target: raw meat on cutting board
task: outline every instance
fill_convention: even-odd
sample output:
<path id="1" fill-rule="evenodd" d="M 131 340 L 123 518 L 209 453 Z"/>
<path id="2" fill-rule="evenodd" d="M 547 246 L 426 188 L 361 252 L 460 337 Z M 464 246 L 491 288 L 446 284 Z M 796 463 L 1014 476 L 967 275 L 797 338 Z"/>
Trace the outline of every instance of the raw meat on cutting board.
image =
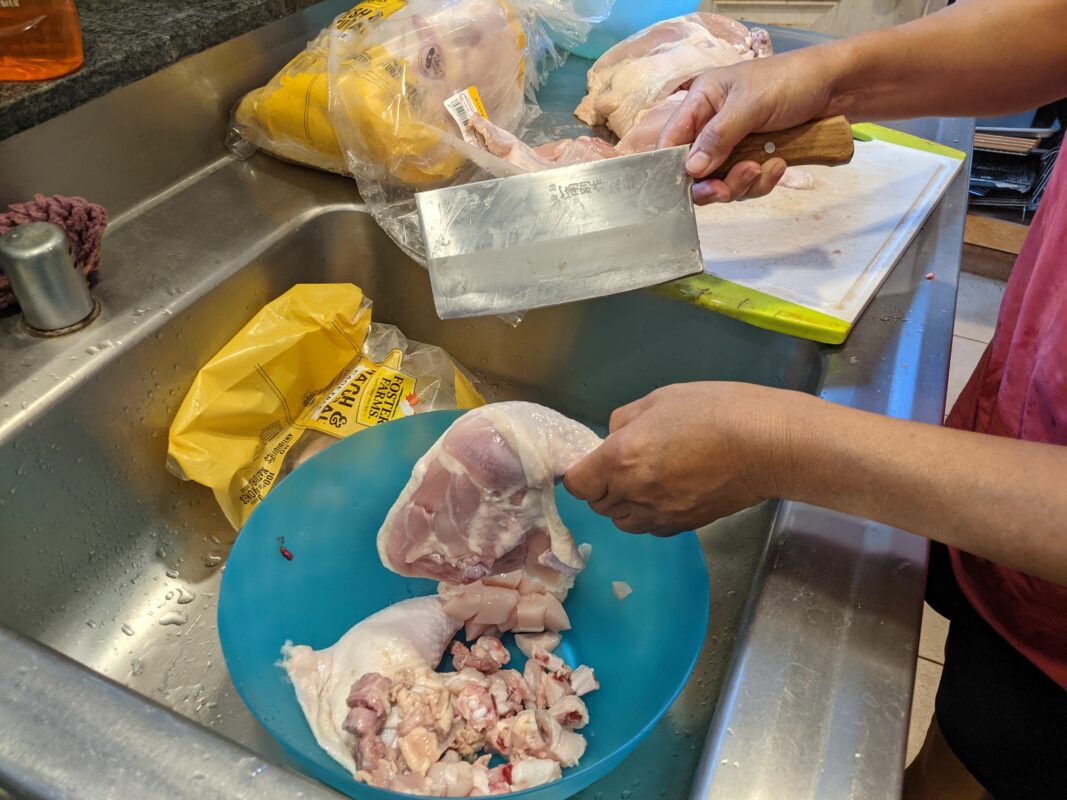
<path id="1" fill-rule="evenodd" d="M 528 402 L 503 402 L 479 407 L 458 419 L 416 464 L 412 476 L 378 532 L 377 547 L 384 566 L 399 574 L 461 584 L 521 569 L 542 581 L 548 589 L 569 588 L 575 574 L 585 567 L 585 558 L 559 515 L 554 496 L 555 483 L 570 466 L 601 443 L 600 437 L 583 425 L 551 409 Z"/>

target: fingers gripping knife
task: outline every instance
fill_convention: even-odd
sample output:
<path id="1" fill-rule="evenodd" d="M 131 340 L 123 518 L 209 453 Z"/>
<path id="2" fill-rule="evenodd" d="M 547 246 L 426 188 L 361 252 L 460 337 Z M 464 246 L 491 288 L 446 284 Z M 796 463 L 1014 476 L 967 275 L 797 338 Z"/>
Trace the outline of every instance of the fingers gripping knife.
<path id="1" fill-rule="evenodd" d="M 702 272 L 703 266 L 691 194 L 692 180 L 684 170 L 689 145 L 419 193 L 416 198 L 436 308 L 442 319 L 510 313 L 613 294 L 654 285 Z M 742 140 L 716 174 L 721 175 L 739 161 L 752 160 L 761 163 L 777 156 L 792 164 L 847 164 L 854 154 L 851 127 L 845 117 L 834 117 L 775 133 L 754 134 Z"/>

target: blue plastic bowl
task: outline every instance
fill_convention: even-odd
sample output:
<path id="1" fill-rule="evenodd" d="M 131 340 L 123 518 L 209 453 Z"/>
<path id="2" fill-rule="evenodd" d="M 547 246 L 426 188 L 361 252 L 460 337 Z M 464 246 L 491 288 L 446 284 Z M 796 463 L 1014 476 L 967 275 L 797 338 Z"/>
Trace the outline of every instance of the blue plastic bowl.
<path id="1" fill-rule="evenodd" d="M 408 479 L 415 462 L 461 413 L 448 411 L 403 418 L 347 438 L 312 458 L 273 489 L 243 528 L 229 556 L 220 591 L 218 618 L 222 650 L 235 686 L 254 715 L 284 747 L 303 771 L 349 796 L 372 800 L 409 796 L 362 785 L 317 746 L 280 662 L 280 650 L 287 640 L 319 649 L 331 645 L 355 623 L 394 602 L 435 592 L 434 582 L 399 577 L 381 566 L 375 543 L 378 528 Z M 610 771 L 648 734 L 678 695 L 695 665 L 707 627 L 709 586 L 702 550 L 693 532 L 668 539 L 623 534 L 561 488 L 558 493 L 561 514 L 578 540 L 594 546 L 589 566 L 580 576 L 565 605 L 573 625 L 558 652 L 571 664 L 584 663 L 594 667 L 602 688 L 586 697 L 591 720 L 583 731 L 589 747 L 580 764 L 554 783 L 508 796 L 554 800 L 570 797 Z M 622 603 L 614 598 L 611 581 L 627 580 L 634 592 Z M 278 538 L 283 536 L 293 561 L 281 555 Z M 521 654 L 512 664 L 522 669 Z"/>

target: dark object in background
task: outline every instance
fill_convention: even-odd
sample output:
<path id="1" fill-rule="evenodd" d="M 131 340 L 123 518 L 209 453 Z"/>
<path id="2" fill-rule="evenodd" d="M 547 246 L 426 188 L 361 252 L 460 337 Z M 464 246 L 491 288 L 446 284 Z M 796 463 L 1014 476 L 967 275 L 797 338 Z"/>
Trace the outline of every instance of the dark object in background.
<path id="1" fill-rule="evenodd" d="M 1017 211 L 1021 221 L 1026 221 L 1037 209 L 1062 145 L 1067 117 L 1067 102 L 1061 101 L 1025 114 L 991 120 L 979 120 L 976 129 L 976 139 L 970 179 L 970 206 L 975 207 L 994 207 Z M 1012 152 L 995 149 L 998 136 L 1035 140 L 1034 147 L 1027 152 Z"/>
<path id="2" fill-rule="evenodd" d="M 31 222 L 51 222 L 63 228 L 70 240 L 73 251 L 75 267 L 87 277 L 98 268 L 100 262 L 102 238 L 108 222 L 108 213 L 105 208 L 79 197 L 67 197 L 58 195 L 47 197 L 39 194 L 31 201 L 9 205 L 9 212 L 0 213 L 0 236 L 19 225 Z M 17 302 L 6 276 L 0 272 L 0 310 Z"/>

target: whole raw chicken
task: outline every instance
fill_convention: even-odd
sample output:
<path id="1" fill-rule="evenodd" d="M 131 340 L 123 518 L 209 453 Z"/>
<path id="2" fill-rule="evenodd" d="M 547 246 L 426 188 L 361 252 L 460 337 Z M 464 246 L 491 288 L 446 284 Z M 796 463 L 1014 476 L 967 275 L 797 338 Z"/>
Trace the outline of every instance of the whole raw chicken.
<path id="1" fill-rule="evenodd" d="M 416 464 L 410 480 L 389 513 L 378 535 L 377 547 L 384 566 L 402 575 L 429 578 L 456 584 L 469 583 L 491 575 L 522 569 L 540 579 L 550 589 L 569 586 L 573 575 L 585 566 L 585 558 L 558 513 L 554 493 L 555 483 L 573 463 L 595 448 L 602 441 L 593 431 L 551 409 L 529 402 L 504 402 L 479 407 L 457 420 Z"/>
<path id="2" fill-rule="evenodd" d="M 764 29 L 750 29 L 727 17 L 701 12 L 657 23 L 610 48 L 590 69 L 587 76 L 588 92 L 576 109 L 575 116 L 590 125 L 605 125 L 620 137 L 616 145 L 591 135 L 553 141 L 531 148 L 513 134 L 483 117 L 474 117 L 469 127 L 485 150 L 527 173 L 655 150 L 661 131 L 687 96 L 685 85 L 706 70 L 772 54 L 770 36 Z M 790 166 L 779 185 L 793 189 L 810 189 L 814 183 L 812 175 L 804 170 Z"/>
<path id="3" fill-rule="evenodd" d="M 700 12 L 657 23 L 617 44 L 602 55 L 590 69 L 587 78 L 588 92 L 575 111 L 577 117 L 590 125 L 606 124 L 616 135 L 623 137 L 629 132 L 641 112 L 651 108 L 708 69 L 771 54 L 770 36 L 762 29 L 750 30 L 740 23 L 719 15 Z"/>
<path id="4" fill-rule="evenodd" d="M 688 94 L 682 87 L 705 70 L 771 54 L 770 36 L 763 29 L 750 30 L 740 23 L 719 15 L 702 12 L 659 22 L 615 45 L 601 56 L 587 72 L 588 93 L 575 109 L 575 115 L 590 126 L 605 125 L 620 138 L 615 146 L 601 138 L 585 136 L 551 142 L 531 148 L 503 126 L 477 116 L 470 121 L 470 128 L 487 151 L 528 172 L 605 159 L 654 149 L 661 130 Z"/>

